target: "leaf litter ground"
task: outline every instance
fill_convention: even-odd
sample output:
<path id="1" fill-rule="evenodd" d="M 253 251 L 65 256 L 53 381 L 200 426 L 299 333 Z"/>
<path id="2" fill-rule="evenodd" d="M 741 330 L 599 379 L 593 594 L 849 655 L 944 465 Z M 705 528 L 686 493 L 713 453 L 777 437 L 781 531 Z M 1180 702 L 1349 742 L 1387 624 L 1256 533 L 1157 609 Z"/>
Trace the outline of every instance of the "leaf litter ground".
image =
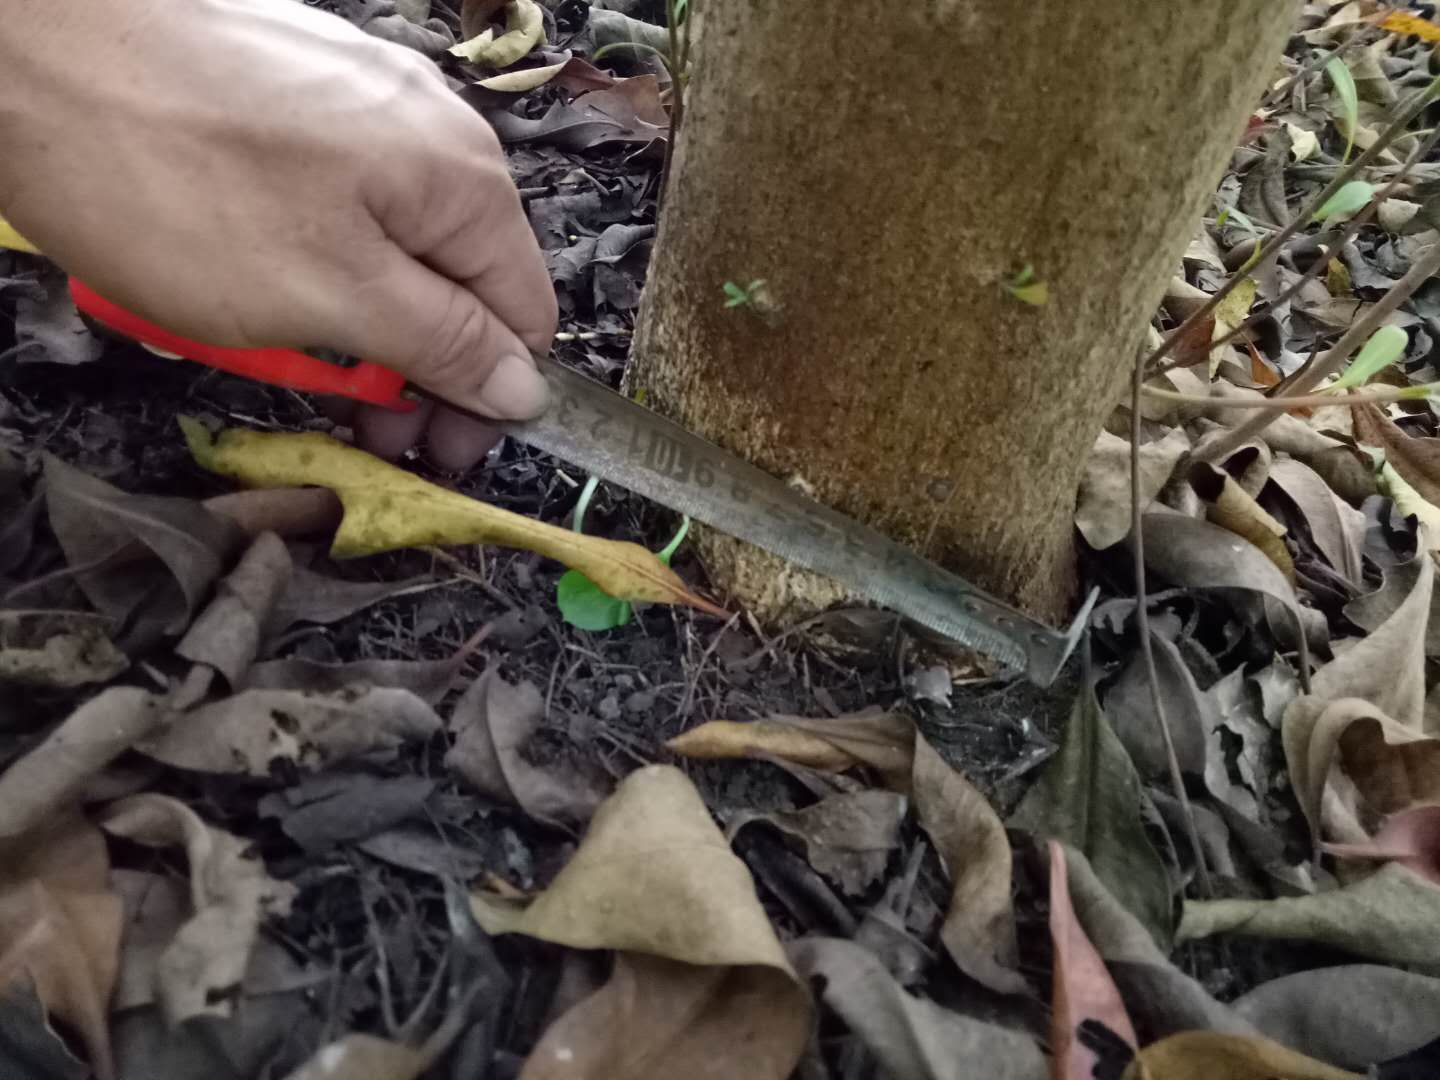
<path id="1" fill-rule="evenodd" d="M 1429 410 L 1299 413 L 1166 492 L 1176 461 L 1239 422 L 1219 409 L 1146 413 L 1145 493 L 1191 516 L 1148 524 L 1158 676 L 1217 902 L 1204 903 L 1183 809 L 1167 786 L 1119 550 L 1128 531 L 1124 441 L 1102 436 L 1078 514 L 1089 570 L 1107 592 L 1093 624 L 1098 700 L 1073 671 L 1048 693 L 1000 680 L 863 608 L 828 613 L 776 637 L 679 608 L 643 607 L 630 627 L 593 635 L 563 625 L 552 604 L 559 566 L 507 548 L 406 551 L 335 564 L 323 552 L 338 511 L 326 496 L 236 495 L 186 453 L 174 417 L 277 432 L 332 432 L 331 419 L 298 396 L 155 358 L 75 324 L 42 260 L 0 255 L 0 300 L 15 319 L 0 335 L 0 746 L 0 1010 L 27 1036 L 6 1075 L 320 1076 L 668 1076 L 726 1061 L 729 1075 L 891 1076 L 1038 1075 L 1079 1076 L 1130 1062 L 1195 1075 L 1339 1075 L 1393 1058 L 1392 1076 L 1440 1034 L 1440 983 L 1418 972 L 1434 967 L 1436 764 L 1425 680 L 1432 569 L 1405 517 L 1430 491 Z M 579 62 L 618 15 L 562 4 L 547 12 L 526 95 L 479 85 L 491 73 L 449 61 L 473 105 L 503 114 L 513 169 L 563 300 L 566 360 L 614 384 L 622 367 L 653 231 L 664 70 L 619 64 L 620 82 Z M 1425 71 L 1425 46 L 1377 33 L 1363 4 L 1311 5 L 1282 84 L 1242 146 L 1159 317 L 1169 329 L 1244 259 L 1250 228 L 1283 223 L 1337 166 L 1350 127 L 1363 147 Z M 1274 301 L 1323 255 L 1303 234 L 1164 385 L 1267 387 L 1341 332 L 1434 242 L 1428 161 L 1381 211 L 1414 221 L 1361 230 L 1292 301 Z M 571 469 L 510 445 L 467 478 L 433 476 L 419 457 L 406 467 L 508 510 L 565 525 L 584 481 Z M 660 547 L 675 523 L 655 508 L 602 488 L 586 531 Z M 341 11 L 370 30 L 436 54 L 457 36 L 455 23 L 369 2 Z M 1422 288 L 1395 319 L 1408 333 L 1402 378 L 1433 381 L 1440 311 Z M 1313 61 L 1338 45 L 1361 91 L 1352 121 Z M 1399 481 L 1382 489 L 1357 459 L 1353 444 L 1385 447 Z M 1297 695 L 1297 614 L 1318 667 L 1309 695 Z M 1241 347 L 1207 347 L 1249 313 L 1264 315 Z M 681 549 L 676 571 L 703 589 L 703 572 Z M 1312 836 L 1345 862 L 1312 863 Z"/>

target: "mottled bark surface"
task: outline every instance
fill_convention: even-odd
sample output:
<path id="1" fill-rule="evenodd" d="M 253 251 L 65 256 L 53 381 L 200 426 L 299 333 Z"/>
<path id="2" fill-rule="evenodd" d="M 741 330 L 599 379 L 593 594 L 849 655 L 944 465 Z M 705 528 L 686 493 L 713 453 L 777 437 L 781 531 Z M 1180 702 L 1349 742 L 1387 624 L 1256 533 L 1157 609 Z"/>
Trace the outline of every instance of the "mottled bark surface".
<path id="1" fill-rule="evenodd" d="M 1137 345 L 1247 117 L 1275 65 L 1296 9 L 1283 0 L 1099 0 L 1080 6 L 1065 0 L 912 0 L 883 7 L 808 4 L 789 0 L 710 0 L 630 376 L 657 407 L 776 474 L 801 478 L 823 500 L 927 551 L 932 557 L 1047 618 L 1057 616 L 1073 590 L 1072 511 L 1083 459 L 1126 381 Z M 764 614 L 775 614 L 799 586 L 759 552 L 711 538 L 705 549 L 714 575 Z M 1050 303 L 1034 308 L 1007 296 L 1000 283 L 1028 263 L 1049 287 Z M 770 311 L 724 307 L 723 283 L 764 279 Z"/>

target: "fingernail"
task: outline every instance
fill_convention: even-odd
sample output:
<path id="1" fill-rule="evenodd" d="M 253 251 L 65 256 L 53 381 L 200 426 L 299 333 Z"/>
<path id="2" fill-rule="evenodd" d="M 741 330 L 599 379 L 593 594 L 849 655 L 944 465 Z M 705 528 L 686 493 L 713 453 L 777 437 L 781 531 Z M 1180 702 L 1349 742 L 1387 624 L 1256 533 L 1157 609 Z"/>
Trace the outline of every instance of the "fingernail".
<path id="1" fill-rule="evenodd" d="M 475 409 L 483 415 L 502 420 L 523 420 L 532 418 L 544 412 L 548 404 L 549 394 L 546 382 L 529 358 L 514 354 L 504 355 L 478 393 Z"/>

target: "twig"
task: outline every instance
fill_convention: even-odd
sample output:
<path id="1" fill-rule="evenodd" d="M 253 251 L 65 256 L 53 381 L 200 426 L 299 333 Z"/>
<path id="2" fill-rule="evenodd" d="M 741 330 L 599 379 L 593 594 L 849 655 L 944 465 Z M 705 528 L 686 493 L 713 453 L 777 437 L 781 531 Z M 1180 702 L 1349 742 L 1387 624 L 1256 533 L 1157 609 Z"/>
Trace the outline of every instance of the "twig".
<path id="1" fill-rule="evenodd" d="M 1271 261 L 1287 241 L 1313 220 L 1315 214 L 1330 197 L 1388 147 L 1440 92 L 1440 76 L 1417 94 L 1371 146 L 1340 172 L 1298 212 L 1293 221 L 1267 240 L 1245 275 L 1235 273 L 1205 303 L 1189 316 L 1140 362 L 1142 376 L 1173 351 L 1193 327 L 1210 315 L 1246 276 Z"/>
<path id="2" fill-rule="evenodd" d="M 1183 810 L 1188 839 L 1195 854 L 1197 877 L 1203 897 L 1209 898 L 1214 895 L 1205 854 L 1200 844 L 1196 819 L 1186 791 L 1160 689 L 1158 674 L 1151 643 L 1146 590 L 1139 449 L 1141 442 L 1141 399 L 1145 376 L 1146 360 L 1137 354 L 1133 370 L 1130 409 L 1131 413 L 1130 448 L 1130 490 L 1133 545 L 1133 568 L 1136 598 L 1136 623 L 1152 705 L 1164 743 L 1170 779 L 1178 801 Z"/>
<path id="3" fill-rule="evenodd" d="M 740 617 L 740 613 L 736 612 L 714 636 L 702 654 L 695 670 L 693 678 L 689 681 L 681 702 L 672 719 L 678 720 L 687 718 L 693 703 L 694 696 L 706 665 L 718 646 L 725 633 L 733 627 Z"/>
<path id="4" fill-rule="evenodd" d="M 1216 461 L 1242 446 L 1271 423 L 1279 412 L 1288 407 L 1286 400 L 1295 401 L 1339 369 L 1348 357 L 1376 331 L 1394 310 L 1440 269 L 1440 243 L 1435 243 L 1413 264 L 1411 268 L 1362 318 L 1358 319 L 1334 345 L 1305 371 L 1296 376 L 1292 384 L 1293 394 L 1286 399 L 1272 399 L 1263 404 L 1275 406 L 1219 437 L 1191 460 Z M 1321 404 L 1344 404 L 1343 399 L 1338 398 Z M 1138 403 L 1139 390 L 1132 404 Z M 1138 417 L 1133 426 L 1138 432 Z"/>
<path id="5" fill-rule="evenodd" d="M 1440 397 L 1440 383 L 1430 383 L 1403 388 L 1381 387 L 1362 393 L 1343 395 L 1333 393 L 1321 393 L 1265 398 L 1234 398 L 1182 393 L 1149 386 L 1142 388 L 1145 397 L 1177 404 L 1258 410 L 1283 411 L 1295 408 L 1311 408 L 1337 406 L 1350 407 L 1367 404 L 1391 403 L 1406 400 L 1427 400 L 1432 394 Z"/>

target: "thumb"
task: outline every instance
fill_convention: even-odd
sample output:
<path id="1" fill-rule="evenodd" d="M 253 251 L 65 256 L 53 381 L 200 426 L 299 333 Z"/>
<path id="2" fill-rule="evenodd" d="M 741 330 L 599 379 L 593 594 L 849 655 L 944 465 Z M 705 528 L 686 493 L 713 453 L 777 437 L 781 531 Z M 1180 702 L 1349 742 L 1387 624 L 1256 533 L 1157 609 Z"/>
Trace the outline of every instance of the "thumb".
<path id="1" fill-rule="evenodd" d="M 541 414 L 548 404 L 548 388 L 523 341 L 483 302 L 466 289 L 398 251 L 390 264 L 373 282 L 372 303 L 353 299 L 337 348 L 401 372 L 420 387 L 460 408 L 499 420 L 524 420 Z"/>

